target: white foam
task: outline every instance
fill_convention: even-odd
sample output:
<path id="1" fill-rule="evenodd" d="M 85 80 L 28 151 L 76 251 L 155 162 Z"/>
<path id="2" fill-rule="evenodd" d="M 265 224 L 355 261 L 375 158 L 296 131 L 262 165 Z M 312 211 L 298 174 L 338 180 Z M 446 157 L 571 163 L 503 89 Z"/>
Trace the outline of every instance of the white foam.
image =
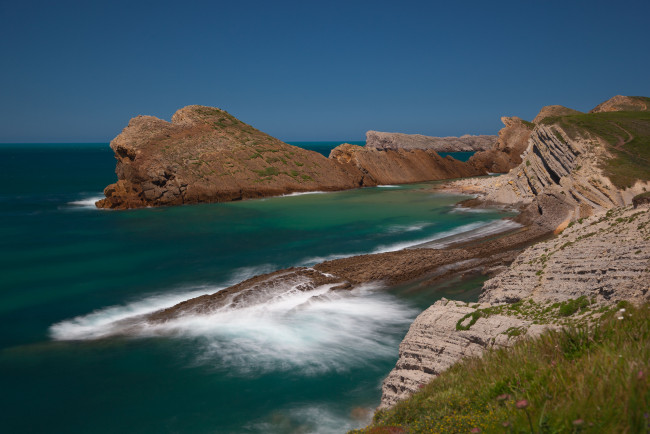
<path id="1" fill-rule="evenodd" d="M 325 194 L 329 192 L 323 191 L 308 191 L 306 192 L 297 192 L 281 195 L 281 197 L 286 197 L 299 196 L 317 194 Z"/>
<path id="2" fill-rule="evenodd" d="M 473 208 L 457 206 L 452 209 L 451 212 L 456 213 L 482 213 L 493 212 L 494 210 L 495 209 L 479 208 Z"/>
<path id="3" fill-rule="evenodd" d="M 396 185 L 377 185 L 378 188 L 397 188 L 400 186 Z"/>
<path id="4" fill-rule="evenodd" d="M 98 209 L 95 205 L 95 202 L 104 198 L 103 194 L 102 196 L 95 196 L 78 200 L 69 202 L 66 204 L 71 205 L 77 207 L 91 208 Z"/>
<path id="5" fill-rule="evenodd" d="M 311 406 L 303 406 L 274 412 L 263 420 L 250 423 L 244 427 L 249 431 L 268 433 L 298 433 L 337 434 L 360 428 L 367 425 L 371 422 L 374 409 L 371 408 L 359 410 L 366 413 L 367 417 L 357 419 L 351 418 L 349 414 L 333 411 L 334 409 L 321 405 L 315 405 Z"/>
<path id="6" fill-rule="evenodd" d="M 51 336 L 58 340 L 80 339 L 87 340 L 122 334 L 139 337 L 156 336 L 197 339 L 200 350 L 196 358 L 197 363 L 225 367 L 233 374 L 252 376 L 271 371 L 299 369 L 304 375 L 316 374 L 331 370 L 345 370 L 366 362 L 370 359 L 395 355 L 399 342 L 391 331 L 396 327 L 405 328 L 417 313 L 394 297 L 368 286 L 350 291 L 330 291 L 330 286 L 326 285 L 305 292 L 293 285 L 279 291 L 275 288 L 272 297 L 258 300 L 246 306 L 235 308 L 225 307 L 207 315 L 187 315 L 163 323 L 149 324 L 139 320 L 137 316 L 171 305 L 187 297 L 214 291 L 205 289 L 190 293 L 151 297 L 119 307 L 111 307 L 53 325 L 50 330 Z"/>
<path id="7" fill-rule="evenodd" d="M 422 230 L 424 228 L 432 225 L 434 223 L 428 222 L 421 222 L 411 225 L 397 225 L 389 227 L 387 231 L 389 233 L 394 233 L 394 234 L 410 232 Z"/>
<path id="8" fill-rule="evenodd" d="M 421 247 L 440 249 L 455 243 L 469 241 L 492 235 L 522 227 L 522 225 L 511 220 L 497 220 L 488 224 L 477 227 L 469 231 L 465 234 L 451 234 L 445 237 L 439 237 L 440 241 L 432 240 Z"/>
<path id="9" fill-rule="evenodd" d="M 472 223 L 458 227 L 452 230 L 438 233 L 431 237 L 410 241 L 406 241 L 385 245 L 380 245 L 369 253 L 373 254 L 391 252 L 419 246 L 430 248 L 441 248 L 453 243 L 461 241 L 467 241 L 489 235 L 520 227 L 521 225 L 509 220 L 499 220 L 488 222 L 478 222 Z M 333 254 L 326 256 L 309 257 L 302 261 L 302 265 L 309 266 L 322 262 L 366 254 L 369 252 L 355 252 L 357 253 Z M 454 237 L 453 241 L 437 243 L 433 246 L 434 241 L 449 237 Z M 479 229 L 485 227 L 484 231 Z"/>

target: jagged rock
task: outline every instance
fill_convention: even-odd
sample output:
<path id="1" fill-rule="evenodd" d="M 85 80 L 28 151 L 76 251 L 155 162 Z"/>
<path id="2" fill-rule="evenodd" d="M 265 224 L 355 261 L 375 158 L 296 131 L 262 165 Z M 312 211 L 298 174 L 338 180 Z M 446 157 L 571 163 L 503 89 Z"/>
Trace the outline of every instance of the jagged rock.
<path id="1" fill-rule="evenodd" d="M 491 149 L 496 142 L 497 137 L 492 135 L 464 135 L 460 137 L 435 137 L 416 134 L 393 133 L 373 131 L 366 132 L 366 147 L 370 149 L 387 150 L 387 149 L 396 150 L 400 149 L 411 150 L 417 149 L 426 150 L 432 150 L 438 152 L 466 152 L 486 150 Z"/>
<path id="2" fill-rule="evenodd" d="M 588 113 L 614 112 L 619 111 L 650 111 L 650 98 L 646 97 L 641 97 L 617 95 L 598 105 Z"/>
<path id="3" fill-rule="evenodd" d="M 546 118 L 550 117 L 571 115 L 578 114 L 582 114 L 582 112 L 569 108 L 559 105 L 550 105 L 542 108 L 535 118 L 533 119 L 533 123 L 537 124 Z"/>

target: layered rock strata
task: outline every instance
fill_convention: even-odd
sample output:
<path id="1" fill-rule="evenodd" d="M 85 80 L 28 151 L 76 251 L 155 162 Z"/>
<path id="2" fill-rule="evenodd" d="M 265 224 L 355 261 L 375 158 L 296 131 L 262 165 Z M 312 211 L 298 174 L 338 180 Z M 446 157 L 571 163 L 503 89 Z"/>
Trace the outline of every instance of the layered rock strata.
<path id="1" fill-rule="evenodd" d="M 396 150 L 400 149 L 409 150 L 430 150 L 438 152 L 471 152 L 487 150 L 493 148 L 498 138 L 492 135 L 464 135 L 460 137 L 435 137 L 416 134 L 393 133 L 374 131 L 368 131 L 366 134 L 366 147 L 370 149 L 385 150 Z"/>
<path id="2" fill-rule="evenodd" d="M 597 308 L 581 312 L 559 314 L 559 303 L 584 297 L 591 305 L 602 307 L 623 300 L 638 302 L 650 300 L 650 208 L 646 204 L 636 209 L 632 207 L 620 208 L 598 214 L 573 225 L 557 238 L 536 244 L 523 251 L 507 270 L 485 283 L 479 304 L 470 304 L 446 300 L 437 302 L 416 318 L 400 346 L 399 357 L 395 367 L 384 381 L 380 408 L 389 407 L 406 398 L 443 371 L 464 357 L 478 356 L 488 348 L 507 347 L 525 337 L 535 337 L 548 328 L 554 328 L 595 318 L 598 314 Z"/>

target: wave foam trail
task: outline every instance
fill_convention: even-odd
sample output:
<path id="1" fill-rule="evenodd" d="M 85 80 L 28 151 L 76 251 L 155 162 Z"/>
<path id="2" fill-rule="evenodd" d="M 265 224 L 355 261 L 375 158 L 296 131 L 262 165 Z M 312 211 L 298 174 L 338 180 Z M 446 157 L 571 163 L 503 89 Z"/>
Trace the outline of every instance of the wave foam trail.
<path id="1" fill-rule="evenodd" d="M 227 306 L 205 315 L 188 314 L 163 323 L 138 323 L 137 316 L 172 304 L 172 297 L 162 299 L 153 297 L 119 307 L 112 307 L 51 326 L 51 334 L 54 339 L 96 339 L 117 334 L 124 334 L 137 337 L 166 336 L 183 339 L 194 339 L 199 347 L 197 363 L 228 369 L 230 373 L 249 376 L 274 371 L 298 370 L 305 376 L 333 370 L 345 370 L 373 359 L 393 355 L 399 343 L 393 331 L 406 329 L 417 312 L 394 297 L 368 286 L 349 291 L 331 291 L 328 284 L 309 291 L 299 290 L 299 284 L 282 288 L 274 288 L 269 297 L 259 297 L 248 305 L 235 308 Z"/>
<path id="2" fill-rule="evenodd" d="M 76 207 L 80 207 L 98 209 L 95 205 L 95 202 L 104 198 L 103 194 L 102 195 L 94 196 L 74 201 L 68 202 L 67 205 L 71 205 Z"/>

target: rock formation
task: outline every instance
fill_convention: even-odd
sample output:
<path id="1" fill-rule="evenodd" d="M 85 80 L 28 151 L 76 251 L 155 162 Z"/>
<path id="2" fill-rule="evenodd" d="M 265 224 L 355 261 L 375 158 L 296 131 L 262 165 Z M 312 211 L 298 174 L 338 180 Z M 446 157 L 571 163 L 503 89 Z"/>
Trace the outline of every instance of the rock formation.
<path id="1" fill-rule="evenodd" d="M 176 112 L 170 122 L 149 116 L 138 116 L 110 143 L 117 160 L 116 173 L 119 181 L 105 188 L 105 198 L 97 202 L 99 208 L 130 208 L 239 200 L 306 191 L 332 191 L 388 183 L 404 183 L 445 179 L 485 174 L 485 169 L 449 158 L 442 158 L 432 151 L 396 149 L 379 150 L 348 145 L 337 148 L 330 160 L 317 153 L 286 144 L 240 121 L 223 110 L 201 106 L 188 106 Z"/>
<path id="2" fill-rule="evenodd" d="M 433 137 L 416 134 L 393 133 L 373 131 L 366 132 L 366 147 L 370 149 L 385 150 L 389 149 L 394 150 L 402 149 L 409 150 L 419 149 L 424 150 L 430 150 L 438 152 L 471 152 L 491 149 L 496 142 L 497 137 L 490 135 L 464 135 L 460 137 Z"/>
<path id="3" fill-rule="evenodd" d="M 582 112 L 569 108 L 559 105 L 550 105 L 542 108 L 535 118 L 533 119 L 533 123 L 538 124 L 544 119 L 549 117 L 560 116 L 572 115 L 577 114 L 582 114 Z"/>
<path id="4" fill-rule="evenodd" d="M 650 98 L 646 97 L 639 97 L 617 95 L 600 104 L 588 113 L 614 112 L 619 111 L 650 111 Z"/>
<path id="5" fill-rule="evenodd" d="M 486 151 L 478 152 L 471 157 L 468 163 L 477 167 L 485 168 L 488 172 L 495 173 L 504 173 L 521 163 L 521 155 L 526 149 L 529 138 L 534 125 L 517 117 L 502 117 L 501 120 L 506 126 L 499 131 L 497 142 L 494 147 Z"/>
<path id="6" fill-rule="evenodd" d="M 583 303 L 605 308 L 621 300 L 637 302 L 650 300 L 650 208 L 644 204 L 641 208 L 619 208 L 590 217 L 566 230 L 561 237 L 536 244 L 525 250 L 507 270 L 485 283 L 480 303 L 471 304 L 443 299 L 437 302 L 417 317 L 400 345 L 398 362 L 383 383 L 380 409 L 389 407 L 406 398 L 463 357 L 477 356 L 489 348 L 507 347 L 524 337 L 535 337 L 546 329 L 587 321 L 598 316 L 598 309 L 593 309 L 582 315 L 578 312 L 559 313 L 560 303 L 583 298 Z"/>
<path id="7" fill-rule="evenodd" d="M 524 210 L 519 219 L 531 223 L 528 229 L 555 229 L 560 236 L 535 244 L 523 251 L 507 269 L 484 283 L 479 305 L 443 300 L 433 305 L 416 319 L 400 347 L 399 360 L 383 384 L 382 409 L 405 398 L 463 357 L 478 355 L 487 348 L 508 346 L 525 336 L 535 336 L 545 328 L 588 322 L 598 316 L 598 309 L 586 310 L 582 318 L 572 318 L 576 311 L 569 309 L 559 312 L 561 307 L 580 300 L 583 306 L 594 305 L 606 310 L 619 300 L 638 302 L 650 300 L 650 210 L 645 191 L 650 190 L 649 173 L 635 166 L 636 159 L 644 160 L 644 150 L 624 148 L 630 142 L 647 143 L 650 115 L 597 117 L 601 111 L 644 111 L 647 98 L 615 97 L 592 110 L 593 115 L 576 115 L 557 107 L 544 108 L 536 119 L 538 123 L 530 135 L 522 163 L 507 174 L 497 177 L 453 182 L 451 188 L 479 193 L 483 201 L 520 205 Z M 608 164 L 614 160 L 633 169 L 635 179 L 632 186 L 622 187 L 609 179 L 620 174 Z"/>
<path id="8" fill-rule="evenodd" d="M 613 119 L 601 120 L 594 118 L 592 123 L 605 122 L 626 138 L 627 143 L 621 139 L 614 145 L 592 131 L 564 120 L 572 120 L 571 116 L 545 119 L 532 131 L 520 164 L 505 175 L 487 179 L 475 179 L 456 181 L 452 185 L 459 190 L 476 193 L 488 201 L 522 206 L 529 205 L 526 212 L 530 217 L 551 226 L 566 220 L 585 217 L 610 208 L 630 204 L 634 196 L 650 189 L 649 179 L 636 179 L 630 188 L 620 188 L 611 181 L 610 176 L 604 169 L 618 151 L 625 150 L 624 145 L 632 140 L 615 123 Z M 641 116 L 633 121 L 643 135 L 650 123 L 650 116 Z"/>
<path id="9" fill-rule="evenodd" d="M 446 179 L 485 175 L 487 174 L 484 168 L 458 161 L 449 156 L 443 158 L 434 151 L 418 149 L 387 149 L 383 150 L 347 144 L 342 144 L 331 151 L 329 159 L 338 163 L 344 168 L 346 172 L 353 175 L 360 185 L 368 186 L 386 184 L 399 184 L 426 181 L 436 179 Z M 432 173 L 436 173 L 436 178 L 432 178 Z"/>

